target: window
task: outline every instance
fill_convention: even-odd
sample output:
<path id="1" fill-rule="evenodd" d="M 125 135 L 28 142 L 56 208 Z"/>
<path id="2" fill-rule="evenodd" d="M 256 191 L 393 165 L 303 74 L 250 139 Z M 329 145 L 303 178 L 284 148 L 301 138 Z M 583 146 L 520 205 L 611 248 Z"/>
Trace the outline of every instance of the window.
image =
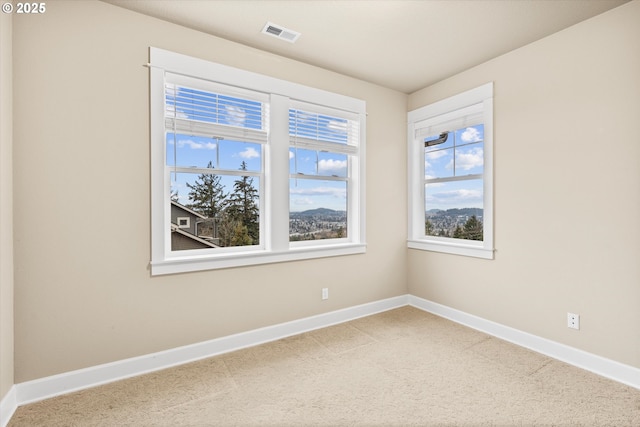
<path id="1" fill-rule="evenodd" d="M 348 193 L 354 194 L 357 190 L 351 183 L 352 177 L 350 170 L 357 166 L 359 122 L 355 116 L 335 110 L 321 109 L 316 106 L 299 103 L 292 103 L 296 108 L 289 109 L 290 161 L 290 227 L 289 238 L 291 242 L 298 242 L 337 239 L 346 240 L 357 231 L 350 230 L 349 223 L 353 224 L 355 220 L 349 220 L 349 215 L 357 206 L 350 207 Z"/>
<path id="2" fill-rule="evenodd" d="M 410 112 L 408 116 L 409 190 L 409 232 L 408 247 L 413 248 L 493 259 L 492 149 L 493 133 L 492 103 L 493 85 L 489 83 L 480 87 Z"/>
<path id="3" fill-rule="evenodd" d="M 365 105 L 363 101 L 158 49 L 150 48 L 151 104 L 152 274 L 165 274 L 329 256 L 364 253 L 364 133 Z"/>
<path id="4" fill-rule="evenodd" d="M 164 78 L 164 120 L 166 144 L 166 173 L 170 178 L 170 200 L 172 209 L 199 214 L 199 218 L 194 219 L 197 226 L 189 234 L 179 233 L 172 227 L 171 251 L 199 248 L 210 249 L 211 245 L 195 245 L 198 239 L 215 244 L 216 249 L 230 248 L 240 246 L 260 246 L 262 225 L 260 219 L 263 172 L 263 147 L 268 141 L 268 97 L 261 93 L 243 90 L 166 72 Z M 177 228 L 191 228 L 183 226 L 178 221 Z M 185 245 L 184 239 L 192 240 L 189 245 Z"/>

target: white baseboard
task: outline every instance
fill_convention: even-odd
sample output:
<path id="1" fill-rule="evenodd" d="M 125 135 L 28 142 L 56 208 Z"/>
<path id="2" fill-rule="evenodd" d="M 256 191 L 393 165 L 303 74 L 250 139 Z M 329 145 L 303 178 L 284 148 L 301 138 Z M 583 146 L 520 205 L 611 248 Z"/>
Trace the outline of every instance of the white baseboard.
<path id="1" fill-rule="evenodd" d="M 627 365 L 550 340 L 509 327 L 421 298 L 408 294 L 409 305 L 423 310 L 463 325 L 548 356 L 561 361 L 640 390 L 640 369 Z"/>
<path id="2" fill-rule="evenodd" d="M 6 427 L 17 408 L 16 387 L 14 384 L 0 402 L 0 426 Z"/>
<path id="3" fill-rule="evenodd" d="M 246 332 L 146 355 L 73 371 L 17 384 L 15 398 L 17 406 L 72 392 L 179 365 L 276 340 L 396 308 L 408 305 L 408 295 L 400 296 L 339 310 Z"/>

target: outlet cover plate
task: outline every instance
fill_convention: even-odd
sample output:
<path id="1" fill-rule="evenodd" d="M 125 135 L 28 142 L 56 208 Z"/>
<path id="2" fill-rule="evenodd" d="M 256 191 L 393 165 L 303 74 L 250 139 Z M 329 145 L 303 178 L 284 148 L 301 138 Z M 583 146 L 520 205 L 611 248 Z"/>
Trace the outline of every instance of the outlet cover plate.
<path id="1" fill-rule="evenodd" d="M 577 314 L 571 313 L 567 313 L 567 326 L 570 328 L 578 330 L 580 329 L 580 316 Z"/>

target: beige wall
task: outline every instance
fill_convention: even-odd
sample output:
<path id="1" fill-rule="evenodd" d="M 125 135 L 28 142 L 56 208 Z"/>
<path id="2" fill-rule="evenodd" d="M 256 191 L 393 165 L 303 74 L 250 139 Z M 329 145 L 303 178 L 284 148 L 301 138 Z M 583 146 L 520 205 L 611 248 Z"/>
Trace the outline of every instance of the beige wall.
<path id="1" fill-rule="evenodd" d="M 410 110 L 490 81 L 495 81 L 494 115 L 495 133 L 495 260 L 491 261 L 410 250 L 408 261 L 408 281 L 409 293 L 522 330 L 640 368 L 640 134 L 638 127 L 640 112 L 640 3 L 635 1 L 417 92 L 409 97 Z M 581 314 L 581 331 L 566 328 L 567 311 Z"/>
<path id="2" fill-rule="evenodd" d="M 406 222 L 405 131 L 406 95 L 147 17 L 97 1 L 57 1 L 47 5 L 47 13 L 36 17 L 14 16 L 15 262 L 15 317 L 16 383 L 23 381 L 185 345 L 406 293 Z M 142 66 L 148 61 L 148 46 L 154 46 L 352 96 L 366 100 L 368 109 L 367 142 L 367 254 L 150 278 L 148 267 L 150 254 L 148 70 Z M 321 301 L 321 287 L 330 287 L 330 300 Z"/>
<path id="3" fill-rule="evenodd" d="M 2 15 L 2 76 L 11 70 L 6 47 L 13 47 L 14 163 L 3 161 L 0 178 L 2 250 L 10 254 L 11 194 L 13 190 L 14 278 L 10 273 L 10 258 L 2 257 L 2 325 L 0 329 L 0 397 L 13 384 L 13 339 L 15 334 L 15 383 L 223 336 L 406 293 L 410 293 L 640 368 L 640 262 L 640 143 L 636 125 L 640 112 L 640 2 L 634 2 L 453 77 L 409 96 L 410 110 L 490 81 L 495 81 L 495 221 L 496 259 L 489 261 L 406 249 L 406 95 L 94 1 L 55 1 L 39 16 L 13 16 L 13 44 L 7 44 L 6 15 Z M 365 99 L 368 107 L 367 145 L 367 254 L 361 255 L 150 278 L 149 271 L 149 135 L 147 50 L 150 45 Z M 2 103 L 0 149 L 11 150 L 11 114 Z M 565 327 L 567 310 L 582 314 L 582 331 L 576 332 Z M 15 291 L 15 329 L 11 327 L 11 293 Z M 331 299 L 320 301 L 320 288 L 329 285 Z M 3 100 L 12 86 L 2 77 Z"/>
<path id="4" fill-rule="evenodd" d="M 1 13 L 0 18 L 0 399 L 2 399 L 14 384 L 13 303 L 14 284 L 13 279 L 13 199 L 12 176 L 12 90 L 12 15 Z"/>

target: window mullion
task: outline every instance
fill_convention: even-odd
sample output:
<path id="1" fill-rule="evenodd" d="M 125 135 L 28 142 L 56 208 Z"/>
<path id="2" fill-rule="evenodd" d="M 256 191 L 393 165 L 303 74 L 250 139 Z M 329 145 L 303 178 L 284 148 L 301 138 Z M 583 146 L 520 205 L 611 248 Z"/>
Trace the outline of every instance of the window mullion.
<path id="1" fill-rule="evenodd" d="M 269 143 L 266 148 L 269 154 L 265 156 L 265 174 L 268 178 L 267 187 L 267 207 L 266 212 L 269 234 L 267 238 L 267 247 L 275 251 L 284 251 L 289 249 L 289 124 L 288 120 L 289 108 L 289 99 L 284 96 L 273 94 L 270 100 L 270 132 Z"/>

